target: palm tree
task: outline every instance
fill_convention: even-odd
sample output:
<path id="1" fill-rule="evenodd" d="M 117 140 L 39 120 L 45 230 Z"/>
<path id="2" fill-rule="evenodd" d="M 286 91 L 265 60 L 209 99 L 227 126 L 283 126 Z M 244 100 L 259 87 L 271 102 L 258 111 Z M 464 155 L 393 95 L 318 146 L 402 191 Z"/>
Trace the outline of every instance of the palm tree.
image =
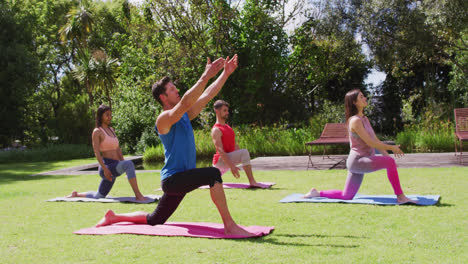
<path id="1" fill-rule="evenodd" d="M 72 46 L 72 57 L 73 57 L 75 46 L 76 44 L 79 54 L 83 50 L 87 48 L 87 38 L 90 32 L 92 31 L 93 19 L 92 13 L 80 4 L 79 6 L 70 10 L 66 16 L 67 20 L 66 24 L 60 28 L 59 33 L 63 44 L 70 41 Z"/>
<path id="2" fill-rule="evenodd" d="M 119 64 L 117 60 L 107 56 L 105 52 L 101 50 L 96 50 L 91 54 L 88 48 L 87 39 L 92 30 L 93 20 L 93 15 L 82 3 L 77 7 L 71 9 L 67 15 L 67 23 L 58 30 L 63 44 L 71 42 L 72 57 L 75 63 L 72 73 L 74 77 L 84 86 L 89 97 L 90 106 L 92 107 L 94 103 L 94 94 L 95 90 L 101 90 L 106 94 L 110 107 L 112 104 L 110 94 L 115 84 L 115 76 L 118 70 Z M 75 62 L 75 45 L 78 52 L 78 57 Z"/>
<path id="3" fill-rule="evenodd" d="M 94 97 L 93 93 L 97 91 L 101 91 L 105 93 L 111 108 L 112 104 L 110 95 L 116 82 L 115 76 L 118 71 L 119 65 L 118 60 L 107 56 L 105 52 L 101 50 L 95 50 L 92 54 L 87 50 L 83 50 L 79 58 L 79 64 L 75 66 L 72 73 L 75 79 L 79 81 L 84 86 L 89 97 L 90 106 L 93 106 L 94 102 Z"/>
<path id="4" fill-rule="evenodd" d="M 90 53 L 87 49 L 80 53 L 78 60 L 79 64 L 75 64 L 74 68 L 72 72 L 73 77 L 80 82 L 80 84 L 84 85 L 86 91 L 89 97 L 89 105 L 92 107 L 94 103 L 94 99 L 93 92 L 96 85 L 96 77 L 95 68 L 92 55 Z"/>
<path id="5" fill-rule="evenodd" d="M 104 91 L 108 99 L 109 105 L 112 108 L 112 104 L 110 95 L 116 82 L 115 77 L 119 67 L 119 63 L 117 59 L 109 57 L 104 51 L 100 50 L 96 50 L 93 54 L 91 63 L 95 74 L 96 85 L 100 90 Z"/>

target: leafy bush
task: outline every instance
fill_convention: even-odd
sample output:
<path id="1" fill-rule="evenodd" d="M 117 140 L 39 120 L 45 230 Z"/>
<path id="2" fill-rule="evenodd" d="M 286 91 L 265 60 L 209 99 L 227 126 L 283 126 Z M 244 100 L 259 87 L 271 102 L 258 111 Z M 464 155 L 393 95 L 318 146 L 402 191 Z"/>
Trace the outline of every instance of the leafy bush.
<path id="1" fill-rule="evenodd" d="M 164 160 L 164 149 L 162 144 L 159 145 L 151 147 L 145 149 L 145 151 L 143 155 L 143 159 L 144 163 L 154 163 L 163 162 Z"/>
<path id="2" fill-rule="evenodd" d="M 321 134 L 324 128 L 326 123 L 342 123 L 346 122 L 345 117 L 344 110 L 344 106 L 341 104 L 337 104 L 327 100 L 324 100 L 322 107 L 322 111 L 309 119 L 310 127 L 313 138 L 314 139 L 318 138 Z"/>
<path id="3" fill-rule="evenodd" d="M 150 129 L 154 129 L 156 114 L 158 107 L 155 103 L 150 91 L 139 88 L 132 88 L 130 84 L 126 85 L 123 81 L 121 86 L 116 94 L 113 107 L 112 106 L 113 118 L 113 122 L 123 153 L 133 153 L 144 150 L 145 146 L 139 143 L 141 140 L 146 141 L 150 144 L 155 143 L 154 139 L 151 139 Z"/>
<path id="4" fill-rule="evenodd" d="M 305 155 L 309 154 L 309 148 L 306 148 L 305 143 L 317 138 L 312 136 L 311 127 L 299 128 L 291 128 L 287 129 L 277 125 L 270 127 L 262 127 L 242 125 L 238 127 L 234 127 L 236 134 L 236 141 L 240 148 L 244 148 L 248 149 L 252 158 L 262 156 L 282 156 Z M 195 130 L 194 132 L 197 155 L 197 159 L 211 159 L 215 152 L 215 148 L 213 144 L 209 130 Z M 152 147 L 146 149 L 143 158 L 145 163 L 159 162 L 164 160 L 164 150 L 162 144 Z M 347 153 L 350 149 L 341 147 L 328 147 L 328 153 Z M 324 147 L 314 146 L 311 151 L 315 154 L 321 154 Z M 323 126 L 318 134 L 319 136 Z"/>
<path id="5" fill-rule="evenodd" d="M 425 122 L 420 125 L 409 125 L 405 126 L 405 130 L 397 134 L 396 143 L 399 144 L 404 152 L 448 152 L 453 151 L 454 145 L 453 123 L 450 121 L 436 121 L 434 122 Z"/>
<path id="6" fill-rule="evenodd" d="M 416 149 L 416 145 L 417 131 L 412 130 L 408 128 L 403 131 L 398 133 L 396 137 L 396 144 L 399 144 L 403 152 L 412 152 Z"/>
<path id="7" fill-rule="evenodd" d="M 158 145 L 161 143 L 160 139 L 155 130 L 153 127 L 147 127 L 142 134 L 140 139 L 137 144 L 136 149 L 136 153 L 144 153 L 147 148 L 149 147 L 153 147 Z"/>

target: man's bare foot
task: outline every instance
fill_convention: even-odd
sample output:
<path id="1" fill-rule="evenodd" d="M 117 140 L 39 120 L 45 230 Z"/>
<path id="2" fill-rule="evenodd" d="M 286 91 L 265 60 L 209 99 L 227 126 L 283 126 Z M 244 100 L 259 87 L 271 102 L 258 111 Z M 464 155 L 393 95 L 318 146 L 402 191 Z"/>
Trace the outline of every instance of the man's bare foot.
<path id="1" fill-rule="evenodd" d="M 232 225 L 228 227 L 225 226 L 225 227 L 224 231 L 225 235 L 239 236 L 246 236 L 250 237 L 255 235 L 247 231 L 241 227 L 236 224 L 234 224 Z"/>
<path id="2" fill-rule="evenodd" d="M 67 198 L 71 198 L 79 196 L 77 195 L 79 194 L 75 191 L 74 191 L 69 195 L 65 197 Z"/>
<path id="3" fill-rule="evenodd" d="M 401 204 L 408 203 L 417 203 L 419 202 L 410 199 L 403 194 L 399 195 L 397 195 L 397 203 Z"/>
<path id="4" fill-rule="evenodd" d="M 320 193 L 314 188 L 312 188 L 307 194 L 302 197 L 303 198 L 308 198 L 319 197 L 320 195 Z"/>
<path id="5" fill-rule="evenodd" d="M 115 217 L 115 213 L 111 210 L 108 210 L 105 215 L 96 225 L 96 227 L 104 226 L 112 224 Z"/>
<path id="6" fill-rule="evenodd" d="M 262 185 L 256 182 L 253 182 L 252 184 L 251 182 L 249 188 L 262 188 Z"/>

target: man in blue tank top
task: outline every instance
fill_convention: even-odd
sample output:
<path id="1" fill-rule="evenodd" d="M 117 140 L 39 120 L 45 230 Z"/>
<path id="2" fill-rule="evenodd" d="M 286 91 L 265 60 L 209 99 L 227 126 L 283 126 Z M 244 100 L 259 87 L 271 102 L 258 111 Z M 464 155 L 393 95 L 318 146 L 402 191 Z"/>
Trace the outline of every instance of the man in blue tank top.
<path id="1" fill-rule="evenodd" d="M 193 130 L 190 121 L 198 115 L 211 99 L 217 95 L 228 78 L 237 67 L 237 54 L 231 59 L 220 58 L 212 63 L 208 57 L 204 73 L 195 85 L 184 94 L 182 98 L 178 94 L 178 90 L 169 77 L 165 77 L 153 85 L 152 90 L 153 96 L 163 107 L 163 112 L 157 117 L 155 128 L 163 144 L 165 152 L 165 164 L 161 172 L 161 183 L 164 193 L 156 208 L 152 213 L 138 212 L 123 214 L 116 214 L 110 210 L 96 226 L 101 226 L 124 221 L 153 225 L 164 224 L 176 209 L 187 193 L 204 185 L 209 185 L 212 199 L 218 209 L 224 225 L 224 232 L 228 235 L 250 236 L 251 234 L 236 224 L 232 218 L 228 209 L 224 192 L 220 171 L 215 167 L 203 168 L 196 168 L 196 154 Z M 209 87 L 205 89 L 209 80 L 224 68 L 223 72 Z"/>

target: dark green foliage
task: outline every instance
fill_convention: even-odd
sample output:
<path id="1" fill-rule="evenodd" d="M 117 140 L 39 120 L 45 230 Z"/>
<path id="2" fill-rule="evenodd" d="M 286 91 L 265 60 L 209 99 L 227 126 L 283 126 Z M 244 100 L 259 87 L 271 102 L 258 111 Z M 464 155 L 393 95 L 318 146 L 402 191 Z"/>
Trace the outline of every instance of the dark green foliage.
<path id="1" fill-rule="evenodd" d="M 468 68 L 464 62 L 464 55 L 468 47 L 467 43 L 461 40 L 468 27 L 467 1 L 423 1 L 400 0 L 396 1 L 350 1 L 352 10 L 356 14 L 355 18 L 360 27 L 364 41 L 368 44 L 372 53 L 376 66 L 387 74 L 387 78 L 384 83 L 379 89 L 379 93 L 384 96 L 381 107 L 383 114 L 382 121 L 385 133 L 394 134 L 402 128 L 400 113 L 402 100 L 411 100 L 413 114 L 418 117 L 424 116 L 423 109 L 435 103 L 445 105 L 445 118 L 451 117 L 454 107 L 461 107 L 466 106 L 466 81 L 463 76 L 468 76 Z M 455 77 L 449 89 L 450 75 Z"/>
<path id="2" fill-rule="evenodd" d="M 300 14 L 297 10 L 289 15 L 286 1 L 248 0 L 239 6 L 232 1 L 188 1 L 150 0 L 136 6 L 127 0 L 102 1 L 32 0 L 16 1 L 1 1 L 2 28 L 0 69 L 2 124 L 0 144 L 8 146 L 14 138 L 30 145 L 47 145 L 53 137 L 62 143 L 88 143 L 93 126 L 95 109 L 100 103 L 113 104 L 113 123 L 125 152 L 142 152 L 149 146 L 160 144 L 153 127 L 161 108 L 151 96 L 150 86 L 165 75 L 172 77 L 181 95 L 195 84 L 204 69 L 206 59 L 239 54 L 239 67 L 229 79 L 218 96 L 231 104 L 231 123 L 236 126 L 273 126 L 280 124 L 286 128 L 299 128 L 310 120 L 314 131 L 321 131 L 326 120 L 340 120 L 345 92 L 358 87 L 372 98 L 368 112 L 377 131 L 389 135 L 395 135 L 409 122 L 421 122 L 429 106 L 439 105 L 444 119 L 451 118 L 454 107 L 466 107 L 468 66 L 466 36 L 468 22 L 467 1 L 417 1 L 409 0 L 387 1 L 362 1 L 336 0 L 320 2 L 311 1 L 311 10 L 302 10 L 306 18 L 304 23 L 290 31 L 286 30 L 287 21 Z M 388 75 L 382 86 L 368 87 L 363 83 L 372 66 Z M 215 120 L 210 106 L 192 124 L 197 129 L 208 129 Z M 403 106 L 410 110 L 413 119 L 404 119 Z M 369 45 L 370 54 L 363 54 L 362 43 Z"/>
<path id="3" fill-rule="evenodd" d="M 158 146 L 161 142 L 159 137 L 156 132 L 153 125 L 145 128 L 142 134 L 140 139 L 137 144 L 135 150 L 136 153 L 140 154 L 145 153 L 145 152 L 149 147 L 153 147 Z"/>
<path id="4" fill-rule="evenodd" d="M 456 53 L 456 59 L 457 63 L 451 64 L 453 69 L 450 73 L 451 79 L 449 85 L 449 89 L 451 93 L 453 101 L 453 108 L 459 108 L 468 107 L 468 73 L 464 72 L 463 68 L 468 68 L 468 49 Z M 461 45 L 468 42 L 468 31 L 465 31 L 457 42 L 457 45 Z"/>
<path id="5" fill-rule="evenodd" d="M 371 64 L 362 53 L 360 45 L 353 37 L 353 32 L 345 28 L 336 27 L 331 29 L 331 21 L 310 19 L 294 32 L 296 33 L 291 37 L 291 43 L 293 46 L 293 52 L 289 59 L 289 65 L 287 83 L 289 92 L 295 95 L 295 103 L 300 103 L 301 107 L 298 109 L 306 109 L 305 113 L 306 117 L 320 113 L 323 109 L 322 105 L 327 100 L 340 105 L 344 105 L 344 96 L 349 90 L 356 89 L 360 89 L 365 92 L 364 78 L 369 72 Z M 339 25 L 345 22 L 341 20 L 335 22 Z"/>
<path id="6" fill-rule="evenodd" d="M 38 61 L 37 57 L 33 56 L 33 39 L 30 25 L 31 21 L 26 18 L 15 15 L 17 11 L 16 8 L 12 7 L 2 0 L 0 3 L 0 71 L 0 148 L 5 147 L 12 143 L 12 140 L 24 138 L 23 131 L 28 125 L 25 121 L 29 111 L 26 103 L 28 98 L 34 91 L 38 83 L 37 76 L 39 75 L 38 68 Z"/>
<path id="7" fill-rule="evenodd" d="M 37 148 L 28 149 L 20 150 L 4 150 L 0 151 L 0 163 L 32 162 L 47 161 L 56 161 L 67 160 L 92 157 L 94 154 L 92 149 L 89 145 L 77 144 L 61 144 L 59 145 L 50 145 Z"/>
<path id="8" fill-rule="evenodd" d="M 404 130 L 400 132 L 396 135 L 396 143 L 400 145 L 402 150 L 407 153 L 422 152 L 454 152 L 454 142 L 453 123 L 441 121 L 433 121 L 428 124 L 424 124 L 424 126 L 410 125 L 406 126 Z"/>
<path id="9" fill-rule="evenodd" d="M 113 124 L 120 142 L 122 150 L 126 153 L 133 153 L 136 151 L 142 152 L 145 146 L 141 146 L 140 139 L 150 146 L 158 143 L 151 135 L 151 131 L 155 132 L 154 127 L 156 119 L 156 112 L 158 108 L 154 105 L 155 101 L 152 97 L 151 93 L 147 88 L 145 91 L 135 86 L 134 90 L 130 89 L 119 89 L 119 92 L 115 95 L 116 101 L 112 111 L 113 117 Z"/>
<path id="10" fill-rule="evenodd" d="M 239 67 L 219 96 L 230 102 L 233 113 L 233 122 L 246 124 L 255 123 L 260 125 L 278 122 L 283 116 L 291 102 L 285 95 L 285 90 L 283 85 L 287 63 L 287 36 L 282 27 L 268 12 L 267 5 L 257 4 L 253 1 L 246 1 L 244 8 L 234 26 L 234 31 L 231 37 L 233 48 L 239 57 Z"/>

